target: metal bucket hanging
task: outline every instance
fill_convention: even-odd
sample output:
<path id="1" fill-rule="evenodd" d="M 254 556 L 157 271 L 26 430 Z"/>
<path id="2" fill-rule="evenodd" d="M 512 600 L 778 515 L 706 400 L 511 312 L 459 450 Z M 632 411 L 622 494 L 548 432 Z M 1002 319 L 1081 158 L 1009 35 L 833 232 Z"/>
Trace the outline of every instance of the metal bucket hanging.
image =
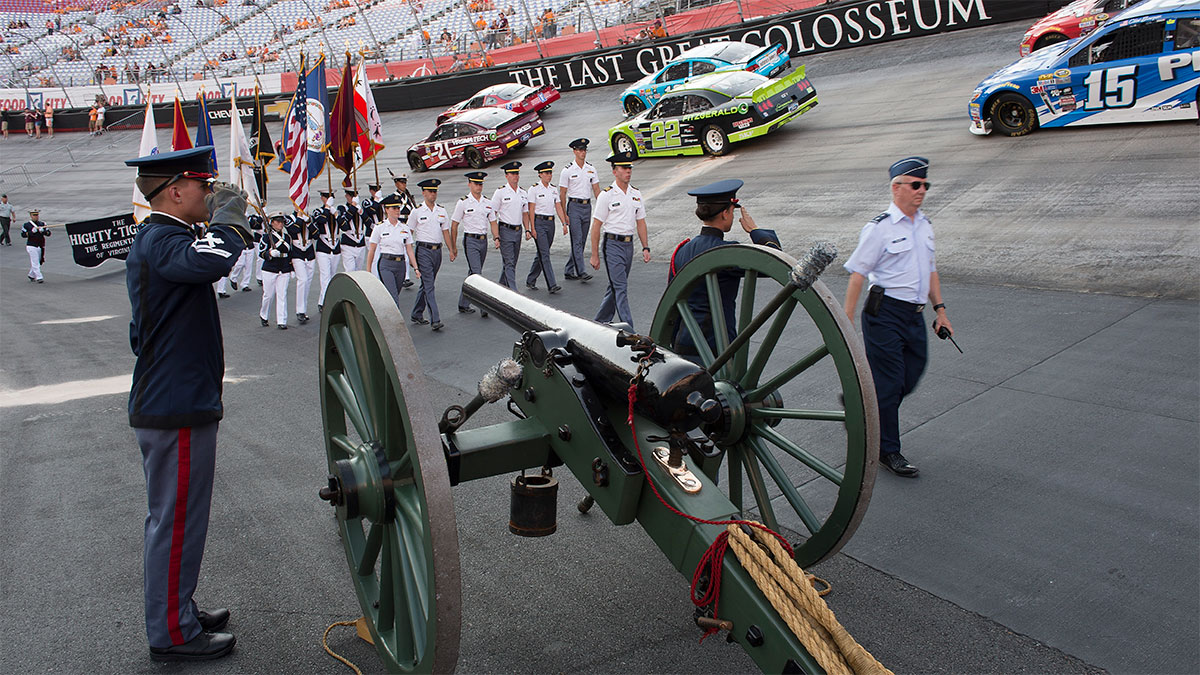
<path id="1" fill-rule="evenodd" d="M 552 475 L 550 468 L 544 468 L 541 475 L 527 476 L 523 474 L 514 477 L 511 482 L 511 494 L 509 530 L 514 534 L 526 537 L 539 537 L 553 534 L 556 530 L 558 482 Z"/>

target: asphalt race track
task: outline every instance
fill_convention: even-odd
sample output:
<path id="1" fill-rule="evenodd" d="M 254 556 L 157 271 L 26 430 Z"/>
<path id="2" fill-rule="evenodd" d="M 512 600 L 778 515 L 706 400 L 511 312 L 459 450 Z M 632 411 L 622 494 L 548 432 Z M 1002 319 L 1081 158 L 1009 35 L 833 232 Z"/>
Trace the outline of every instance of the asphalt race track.
<path id="1" fill-rule="evenodd" d="M 895 672 L 1200 672 L 1200 465 L 1200 133 L 1191 121 L 1036 132 L 1024 138 L 976 137 L 967 132 L 966 100 L 977 81 L 1014 59 L 1024 25 L 1009 24 L 804 59 L 822 103 L 782 130 L 721 158 L 639 160 L 632 181 L 646 196 L 654 261 L 634 268 L 632 302 L 637 328 L 649 327 L 673 245 L 697 229 L 687 188 L 735 176 L 748 182 L 740 196 L 762 227 L 774 227 L 793 255 L 824 238 L 849 255 L 861 225 L 887 206 L 887 165 L 906 154 L 930 157 L 934 187 L 925 204 L 938 236 L 938 271 L 964 356 L 934 339 L 927 376 L 901 412 L 906 454 L 923 469 L 916 481 L 880 473 L 868 516 L 843 552 L 812 570 L 835 586 L 827 601 L 853 635 Z M 24 247 L 0 248 L 0 536 L 9 544 L 0 564 L 0 672 L 342 672 L 319 646 L 326 625 L 360 615 L 329 507 L 315 497 L 327 474 L 320 437 L 316 322 L 284 332 L 257 326 L 258 289 L 221 301 L 228 371 L 212 521 L 198 597 L 203 606 L 230 606 L 239 647 L 229 659 L 184 668 L 152 664 L 146 656 L 141 606 L 141 541 L 145 494 L 139 454 L 124 412 L 131 366 L 123 266 L 112 262 L 91 270 L 72 265 L 65 234 L 57 227 L 48 248 L 45 285 L 29 285 Z M 754 666 L 740 649 L 717 638 L 698 644 L 685 581 L 637 527 L 614 528 L 598 511 L 580 517 L 571 506 L 584 492 L 572 477 L 562 477 L 557 535 L 526 540 L 507 534 L 508 476 L 454 488 L 463 575 L 462 672 L 746 672 Z M 19 209 L 38 206 L 53 225 L 127 211 L 133 175 L 120 161 L 137 154 L 139 131 L 89 138 L 74 133 L 34 142 L 16 133 L 0 144 L 0 188 Z M 516 335 L 496 321 L 455 314 L 452 298 L 466 271 L 461 261 L 444 264 L 438 287 L 446 330 L 413 327 L 414 342 L 437 409 L 466 400 L 487 367 L 509 353 Z M 528 168 L 544 159 L 569 161 L 568 140 L 589 135 L 602 177 L 605 131 L 620 118 L 616 87 L 567 95 L 544 115 L 548 132 L 516 155 Z M 436 110 L 385 115 L 382 176 L 405 169 L 404 149 L 431 130 Z M 602 274 L 589 284 L 569 283 L 549 304 L 590 317 L 604 291 Z M 344 628 L 332 633 L 330 644 L 369 672 L 380 668 L 373 651 Z M 465 192 L 464 170 L 443 170 L 443 204 Z M 286 176 L 272 171 L 271 208 L 285 205 Z M 838 266 L 824 280 L 841 299 L 847 276 Z M 498 405 L 480 412 L 479 424 L 508 418 Z M 218 152 L 225 157 L 229 128 L 215 127 Z M 492 254 L 485 273 L 496 278 L 500 259 Z M 554 258 L 560 266 L 567 246 L 560 236 Z M 494 164 L 485 190 L 501 184 Z M 527 245 L 519 270 L 533 260 Z"/>

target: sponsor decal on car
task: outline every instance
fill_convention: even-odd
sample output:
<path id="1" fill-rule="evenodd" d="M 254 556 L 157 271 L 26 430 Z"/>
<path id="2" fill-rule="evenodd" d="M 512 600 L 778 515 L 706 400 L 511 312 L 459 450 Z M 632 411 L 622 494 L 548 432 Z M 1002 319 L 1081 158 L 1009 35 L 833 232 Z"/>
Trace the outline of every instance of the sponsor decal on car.
<path id="1" fill-rule="evenodd" d="M 745 118 L 743 119 L 737 120 L 732 123 L 732 127 L 736 129 L 744 129 L 750 126 L 753 122 L 753 118 Z"/>

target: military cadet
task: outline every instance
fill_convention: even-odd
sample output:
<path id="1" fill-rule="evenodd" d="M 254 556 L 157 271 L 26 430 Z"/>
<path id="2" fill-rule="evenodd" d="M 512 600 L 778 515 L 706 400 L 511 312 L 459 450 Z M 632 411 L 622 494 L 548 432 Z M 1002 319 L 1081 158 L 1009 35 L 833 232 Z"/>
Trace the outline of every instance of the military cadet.
<path id="1" fill-rule="evenodd" d="M 228 276 L 221 278 L 217 283 L 218 296 L 223 299 L 230 297 L 228 292 L 230 285 L 235 292 L 240 288 L 245 292 L 250 291 L 249 282 L 254 272 L 255 249 L 247 246 L 242 252 Z M 261 219 L 252 208 L 247 210 L 247 225 L 254 237 L 252 221 L 257 220 L 259 229 L 261 229 Z"/>
<path id="2" fill-rule="evenodd" d="M 40 211 L 32 208 L 29 212 L 30 219 L 22 225 L 20 236 L 26 239 L 26 247 L 30 262 L 30 269 L 28 276 L 30 282 L 44 283 L 41 267 L 45 260 L 45 239 L 52 235 L 47 225 L 39 219 Z"/>
<path id="3" fill-rule="evenodd" d="M 376 225 L 383 220 L 384 216 L 382 207 L 378 200 L 379 185 L 368 185 L 369 194 L 360 201 L 359 207 L 361 220 L 366 237 L 365 241 L 369 241 L 370 235 Z M 372 274 L 378 275 L 377 267 L 366 266 Z M 379 262 L 376 257 L 375 266 Z"/>
<path id="4" fill-rule="evenodd" d="M 437 179 L 427 179 L 417 184 L 422 189 L 423 203 L 411 212 L 408 223 L 416 244 L 415 252 L 420 287 L 416 302 L 409 318 L 414 324 L 423 325 L 432 322 L 431 328 L 436 331 L 443 327 L 436 302 L 435 289 L 436 276 L 441 264 L 443 245 L 449 250 L 451 262 L 456 258 L 451 232 L 450 218 L 445 209 L 436 203 L 438 190 L 441 181 Z M 423 316 L 427 304 L 430 311 L 430 320 L 426 320 Z"/>
<path id="5" fill-rule="evenodd" d="M 127 285 L 131 308 L 130 343 L 136 359 L 128 407 L 129 419 L 142 453 L 148 501 L 145 529 L 144 571 L 145 621 L 151 659 L 161 661 L 206 660 L 228 655 L 237 640 L 223 630 L 231 615 L 226 609 L 199 610 L 194 598 L 206 539 L 213 484 L 218 423 L 224 415 L 221 399 L 224 364 L 220 318 L 211 284 L 227 274 L 251 239 L 246 227 L 246 197 L 232 185 L 213 186 L 208 162 L 212 146 L 146 156 L 125 162 L 139 170 L 136 183 L 153 211 L 142 223 L 127 258 Z M 202 239 L 195 239 L 189 227 L 202 220 L 211 225 Z"/>
<path id="6" fill-rule="evenodd" d="M 529 215 L 533 224 L 532 230 L 537 254 L 526 280 L 527 289 L 537 290 L 536 282 L 538 275 L 544 274 L 549 294 L 557 293 L 562 288 L 557 285 L 549 254 L 555 235 L 555 216 L 557 215 L 563 227 L 563 235 L 568 234 L 568 226 L 558 189 L 551 184 L 554 162 L 545 161 L 535 166 L 540 182 L 529 188 Z"/>
<path id="7" fill-rule="evenodd" d="M 401 212 L 400 217 L 401 221 L 407 223 L 411 211 L 416 205 L 414 198 L 407 188 L 407 177 L 405 173 L 393 176 L 395 191 L 392 193 L 401 199 Z M 408 278 L 405 279 L 403 286 L 407 288 L 413 285 L 411 279 L 415 269 L 415 265 L 411 264 L 408 267 Z"/>
<path id="8" fill-rule="evenodd" d="M 486 172 L 476 171 L 465 174 L 468 181 L 469 193 L 456 203 L 451 219 L 451 241 L 455 246 L 458 240 L 457 234 L 459 225 L 463 226 L 462 248 L 467 261 L 469 274 L 480 274 L 487 256 L 489 238 L 495 241 L 499 241 L 498 225 L 491 200 L 482 195 Z M 475 313 L 464 295 L 461 291 L 457 306 L 460 313 Z M 486 311 L 481 309 L 481 316 L 487 317 Z"/>
<path id="9" fill-rule="evenodd" d="M 336 211 L 336 206 L 332 191 L 319 191 L 321 198 L 321 205 L 332 213 Z"/>
<path id="10" fill-rule="evenodd" d="M 635 237 L 641 241 L 643 262 L 648 263 L 650 259 L 645 208 L 639 189 L 630 185 L 633 157 L 632 153 L 617 153 L 607 158 L 612 167 L 615 182 L 598 195 L 591 228 L 591 252 L 590 263 L 594 269 L 599 269 L 602 237 L 604 258 L 609 284 L 601 305 L 594 320 L 606 323 L 613 320 L 614 311 L 623 323 L 634 325 L 627 294 L 628 276 L 633 260 L 633 241 Z"/>
<path id="11" fill-rule="evenodd" d="M 278 211 L 269 215 L 267 228 L 260 246 L 260 255 L 263 259 L 263 295 L 260 310 L 260 320 L 263 327 L 269 326 L 268 315 L 273 300 L 276 310 L 276 324 L 280 330 L 286 330 L 288 317 L 287 300 L 287 290 L 293 269 L 290 238 L 286 229 L 286 215 Z"/>
<path id="12" fill-rule="evenodd" d="M 574 161 L 563 167 L 560 171 L 558 183 L 561 202 L 564 206 L 571 240 L 571 251 L 564 270 L 565 279 L 587 281 L 593 277 L 585 268 L 585 251 L 589 238 L 589 230 L 592 220 L 592 199 L 598 196 L 600 192 L 598 175 L 594 166 L 586 162 L 587 148 L 590 140 L 586 138 L 576 138 L 569 145 L 574 154 Z"/>
<path id="13" fill-rule="evenodd" d="M 381 205 L 385 213 L 385 219 L 374 227 L 368 247 L 368 267 L 377 263 L 381 279 L 399 308 L 399 294 L 407 275 L 408 261 L 415 258 L 412 243 L 412 234 L 406 223 L 400 220 L 401 199 L 393 194 L 383 198 Z"/>
<path id="14" fill-rule="evenodd" d="M 927 363 L 927 338 L 922 309 L 931 301 L 936 314 L 933 324 L 934 331 L 944 328 L 952 335 L 953 329 L 947 317 L 935 261 L 934 235 L 930 221 L 920 209 L 930 185 L 927 179 L 929 161 L 921 157 L 908 157 L 894 163 L 889 170 L 892 202 L 888 209 L 867 223 L 861 231 L 858 246 L 844 265 L 850 275 L 844 307 L 851 322 L 865 281 L 871 285 L 862 315 L 865 350 L 875 383 L 880 418 L 880 463 L 895 474 L 909 477 L 918 475 L 918 469 L 901 454 L 898 409 L 904 397 L 915 389 Z"/>
<path id="15" fill-rule="evenodd" d="M 332 276 L 336 274 L 341 260 L 341 235 L 340 230 L 332 213 L 325 206 L 321 205 L 311 211 L 312 221 L 318 232 L 316 242 L 316 258 L 320 289 L 318 301 L 318 312 L 322 311 L 325 293 Z"/>
<path id="16" fill-rule="evenodd" d="M 346 187 L 345 192 L 346 202 L 337 207 L 337 222 L 342 232 L 341 241 L 341 253 L 343 269 L 348 272 L 364 269 L 366 249 L 366 239 L 369 234 L 366 230 L 359 207 L 356 203 L 356 190 Z"/>
<path id="17" fill-rule="evenodd" d="M 291 245 L 290 256 L 292 261 L 293 275 L 296 281 L 296 292 L 295 309 L 299 324 L 306 324 L 309 320 L 307 313 L 307 302 L 314 272 L 316 255 L 315 244 L 320 232 L 311 218 L 301 211 L 296 212 L 294 222 L 286 228 Z"/>
<path id="18" fill-rule="evenodd" d="M 689 191 L 687 195 L 696 197 L 697 203 L 695 214 L 703 223 L 698 236 L 679 243 L 672 256 L 668 273 L 668 284 L 686 263 L 707 250 L 738 242 L 725 240 L 724 236 L 732 229 L 735 216 L 740 215 L 739 224 L 750 237 L 752 243 L 780 249 L 780 242 L 774 231 L 758 228 L 747 208 L 739 202 L 736 193 L 745 184 L 739 179 L 726 179 Z M 722 269 L 717 276 L 727 337 L 730 342 L 737 336 L 736 303 L 740 282 L 745 272 L 739 269 Z M 718 353 L 710 302 L 704 284 L 699 284 L 689 297 L 688 305 L 705 336 L 714 355 Z M 677 352 L 686 355 L 697 354 L 693 338 L 682 326 L 677 334 L 674 347 Z"/>
<path id="19" fill-rule="evenodd" d="M 495 190 L 491 199 L 492 205 L 499 227 L 498 235 L 494 241 L 501 254 L 502 262 L 502 272 L 499 280 L 500 284 L 516 291 L 516 266 L 522 241 L 522 234 L 526 239 L 532 237 L 532 224 L 528 211 L 528 196 L 525 190 L 519 186 L 519 173 L 522 162 L 512 161 L 502 166 L 507 184 Z"/>
<path id="20" fill-rule="evenodd" d="M 0 195 L 0 245 L 12 246 L 12 242 L 10 234 L 10 227 L 16 212 L 14 206 L 9 202 L 7 194 Z"/>

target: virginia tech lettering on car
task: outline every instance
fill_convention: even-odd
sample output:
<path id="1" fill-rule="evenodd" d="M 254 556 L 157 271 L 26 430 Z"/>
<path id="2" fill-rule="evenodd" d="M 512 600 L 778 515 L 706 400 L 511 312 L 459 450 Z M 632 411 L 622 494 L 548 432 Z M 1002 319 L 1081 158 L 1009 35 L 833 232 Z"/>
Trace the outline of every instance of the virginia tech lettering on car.
<path id="1" fill-rule="evenodd" d="M 715 155 L 726 154 L 729 144 L 769 133 L 802 114 L 817 104 L 816 90 L 806 77 L 804 65 L 781 79 L 771 79 L 755 73 L 739 70 L 709 73 L 669 90 L 654 107 L 627 120 L 609 131 L 610 145 L 615 152 L 630 152 L 636 156 Z"/>
<path id="2" fill-rule="evenodd" d="M 463 112 L 438 126 L 428 138 L 412 145 L 407 154 L 410 167 L 415 171 L 430 169 L 467 166 L 479 168 L 521 147 L 534 137 L 544 133 L 544 125 L 536 112 L 519 113 L 501 108 L 486 107 Z"/>
<path id="3" fill-rule="evenodd" d="M 1039 127 L 1047 128 L 1112 123 L 1195 119 L 1200 111 L 1200 3 L 1195 0 L 1143 0 L 1084 37 L 1051 45 L 995 73 L 977 86 L 968 104 L 971 133 L 983 135 L 995 130 L 1007 136 L 1021 136 Z"/>

